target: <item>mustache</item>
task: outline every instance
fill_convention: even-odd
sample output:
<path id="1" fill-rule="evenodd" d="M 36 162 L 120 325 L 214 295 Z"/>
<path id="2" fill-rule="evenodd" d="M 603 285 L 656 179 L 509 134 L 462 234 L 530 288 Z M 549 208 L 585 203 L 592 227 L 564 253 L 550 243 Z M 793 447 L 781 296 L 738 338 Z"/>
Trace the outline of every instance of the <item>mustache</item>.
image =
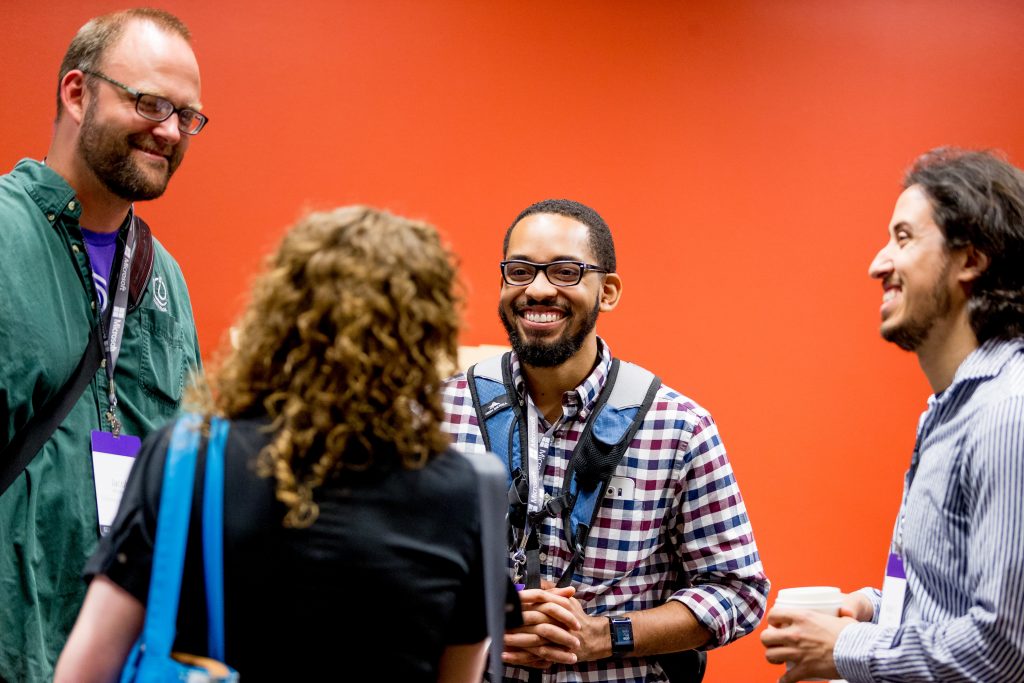
<path id="1" fill-rule="evenodd" d="M 158 143 L 150 136 L 143 134 L 137 134 L 129 137 L 129 143 L 133 146 L 144 151 L 166 157 L 169 159 L 175 154 L 176 145 L 162 145 Z"/>

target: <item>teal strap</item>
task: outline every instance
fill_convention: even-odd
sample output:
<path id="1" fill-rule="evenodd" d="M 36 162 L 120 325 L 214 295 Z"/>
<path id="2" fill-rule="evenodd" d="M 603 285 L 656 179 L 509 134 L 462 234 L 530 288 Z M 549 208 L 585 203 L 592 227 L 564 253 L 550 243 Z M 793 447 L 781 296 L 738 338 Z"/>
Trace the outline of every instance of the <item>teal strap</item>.
<path id="1" fill-rule="evenodd" d="M 208 655 L 215 660 L 224 660 L 224 579 L 223 568 L 224 450 L 229 423 L 221 418 L 214 417 L 211 421 L 210 436 L 207 447 L 203 507 L 203 550 L 208 619 Z"/>
<path id="2" fill-rule="evenodd" d="M 188 415 L 178 420 L 174 428 L 165 463 L 149 592 L 142 639 L 150 656 L 169 657 L 174 641 L 192 498 L 199 436 L 200 418 L 195 415 Z"/>

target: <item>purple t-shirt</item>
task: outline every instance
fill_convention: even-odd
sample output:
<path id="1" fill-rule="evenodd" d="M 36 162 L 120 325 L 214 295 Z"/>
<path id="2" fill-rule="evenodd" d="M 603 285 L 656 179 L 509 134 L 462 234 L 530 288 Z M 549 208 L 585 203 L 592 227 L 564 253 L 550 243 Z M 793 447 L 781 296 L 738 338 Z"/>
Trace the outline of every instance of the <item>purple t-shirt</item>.
<path id="1" fill-rule="evenodd" d="M 117 248 L 118 231 L 106 233 L 100 233 L 81 228 L 83 238 L 91 264 L 94 282 L 97 293 L 100 312 L 106 312 L 108 304 L 108 290 L 113 261 Z"/>

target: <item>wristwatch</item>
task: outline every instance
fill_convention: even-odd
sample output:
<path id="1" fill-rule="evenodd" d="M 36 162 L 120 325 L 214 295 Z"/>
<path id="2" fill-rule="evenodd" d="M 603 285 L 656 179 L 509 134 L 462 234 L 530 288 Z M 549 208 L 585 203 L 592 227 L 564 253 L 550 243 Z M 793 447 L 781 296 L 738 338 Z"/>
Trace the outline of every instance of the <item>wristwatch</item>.
<path id="1" fill-rule="evenodd" d="M 613 656 L 618 657 L 629 655 L 634 650 L 634 640 L 631 619 L 625 616 L 608 616 L 610 624 L 610 632 L 612 651 Z"/>

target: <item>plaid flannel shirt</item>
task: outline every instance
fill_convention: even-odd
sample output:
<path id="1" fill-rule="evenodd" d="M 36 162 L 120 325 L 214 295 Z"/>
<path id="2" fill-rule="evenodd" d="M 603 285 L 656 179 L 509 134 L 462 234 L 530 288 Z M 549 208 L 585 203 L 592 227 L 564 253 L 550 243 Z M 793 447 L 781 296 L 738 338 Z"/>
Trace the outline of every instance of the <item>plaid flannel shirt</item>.
<path id="1" fill-rule="evenodd" d="M 584 562 L 577 571 L 576 595 L 589 615 L 613 615 L 653 608 L 671 599 L 681 601 L 712 634 L 706 649 L 721 646 L 754 630 L 763 616 L 769 591 L 740 492 L 712 416 L 695 402 L 663 385 L 614 474 L 634 481 L 633 499 L 605 497 L 589 535 Z M 590 375 L 562 400 L 568 417 L 558 429 L 543 464 L 544 493 L 558 496 L 572 452 L 608 375 L 612 357 L 606 343 L 600 342 L 600 359 Z M 627 657 L 551 667 L 543 676 L 545 682 L 667 681 L 654 658 Z M 465 374 L 447 380 L 442 396 L 447 418 L 445 427 L 455 443 L 468 453 L 484 453 L 483 440 Z M 562 519 L 548 517 L 539 528 L 542 578 L 556 582 L 572 557 L 564 537 Z M 512 375 L 521 399 L 528 400 L 518 360 L 512 354 Z M 505 681 L 528 681 L 529 669 L 506 666 Z M 540 416 L 540 435 L 552 427 Z"/>

